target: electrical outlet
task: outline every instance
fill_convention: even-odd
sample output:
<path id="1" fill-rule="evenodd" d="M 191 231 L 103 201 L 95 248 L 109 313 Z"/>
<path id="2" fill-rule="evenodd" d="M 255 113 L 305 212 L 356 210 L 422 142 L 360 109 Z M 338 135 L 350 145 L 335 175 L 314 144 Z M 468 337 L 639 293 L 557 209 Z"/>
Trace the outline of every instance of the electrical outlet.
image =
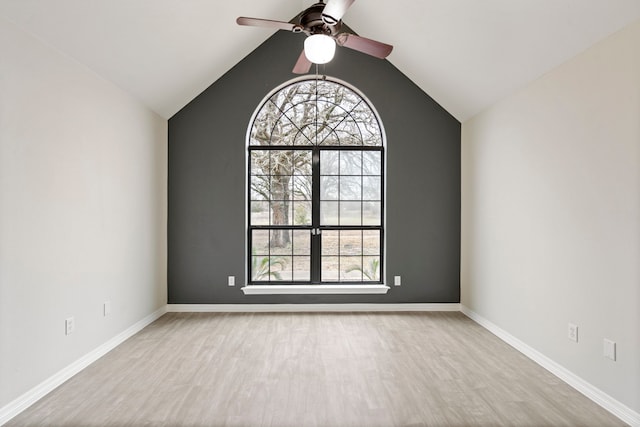
<path id="1" fill-rule="evenodd" d="M 603 344 L 603 355 L 607 358 L 614 361 L 616 360 L 616 343 L 613 341 L 606 339 L 604 339 Z"/>
<path id="2" fill-rule="evenodd" d="M 401 276 L 394 276 L 394 286 L 401 286 Z"/>
<path id="3" fill-rule="evenodd" d="M 103 305 L 103 314 L 105 317 L 111 314 L 112 309 L 111 308 L 111 303 L 110 301 L 106 301 Z"/>
<path id="4" fill-rule="evenodd" d="M 235 276 L 228 276 L 228 286 L 235 286 Z"/>
<path id="5" fill-rule="evenodd" d="M 574 324 L 570 323 L 568 324 L 567 335 L 568 339 L 574 341 L 574 342 L 578 342 L 578 326 Z"/>
<path id="6" fill-rule="evenodd" d="M 74 317 L 70 317 L 66 319 L 65 320 L 65 335 L 70 335 L 74 332 L 75 328 L 75 322 Z"/>

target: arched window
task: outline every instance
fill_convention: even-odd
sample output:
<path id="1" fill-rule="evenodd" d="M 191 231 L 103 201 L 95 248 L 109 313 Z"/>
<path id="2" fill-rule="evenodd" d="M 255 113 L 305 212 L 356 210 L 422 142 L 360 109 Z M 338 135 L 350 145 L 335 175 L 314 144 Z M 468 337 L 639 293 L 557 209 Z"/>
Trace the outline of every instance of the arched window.
<path id="1" fill-rule="evenodd" d="M 345 83 L 326 77 L 319 79 L 306 77 L 289 82 L 272 92 L 256 110 L 247 134 L 248 146 L 248 284 L 374 284 L 383 282 L 384 214 L 384 132 L 377 114 L 364 97 Z"/>

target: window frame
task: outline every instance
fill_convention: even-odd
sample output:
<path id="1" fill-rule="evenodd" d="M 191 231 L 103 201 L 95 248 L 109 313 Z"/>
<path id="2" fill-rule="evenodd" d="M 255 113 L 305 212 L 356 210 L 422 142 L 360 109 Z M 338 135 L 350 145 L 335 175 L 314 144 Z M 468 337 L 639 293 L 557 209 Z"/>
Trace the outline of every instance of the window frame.
<path id="1" fill-rule="evenodd" d="M 377 122 L 380 140 L 380 145 L 324 145 L 313 143 L 303 145 L 251 145 L 253 127 L 258 116 L 273 97 L 288 87 L 304 81 L 319 81 L 317 76 L 302 76 L 286 82 L 269 92 L 254 111 L 247 130 L 245 152 L 246 175 L 245 190 L 246 194 L 245 219 L 245 251 L 246 285 L 242 290 L 246 294 L 334 293 L 386 293 L 389 287 L 385 285 L 386 243 L 386 159 L 387 153 L 386 136 L 380 116 L 366 96 L 353 86 L 336 78 L 323 76 L 321 80 L 342 86 L 351 91 L 361 99 L 359 103 L 364 103 Z M 364 271 L 360 281 L 349 280 L 340 281 L 342 271 L 338 270 L 338 281 L 322 281 L 322 270 L 321 263 L 322 253 L 321 246 L 322 236 L 316 237 L 310 235 L 310 265 L 309 281 L 295 281 L 293 274 L 290 280 L 252 280 L 252 230 L 272 230 L 277 228 L 291 230 L 309 230 L 312 235 L 315 230 L 339 231 L 358 230 L 364 231 L 371 230 L 379 231 L 379 280 L 365 280 Z M 320 225 L 320 170 L 319 159 L 323 151 L 371 151 L 380 152 L 380 225 Z M 311 225 L 295 225 L 295 220 L 291 220 L 290 225 L 255 225 L 251 224 L 252 180 L 251 156 L 253 151 L 271 151 L 271 150 L 294 151 L 312 151 L 312 164 Z M 359 255 L 362 269 L 365 256 L 364 252 Z M 358 201 L 362 204 L 367 201 L 361 197 Z M 361 170 L 360 177 L 367 176 Z M 352 112 L 345 109 L 346 115 Z"/>

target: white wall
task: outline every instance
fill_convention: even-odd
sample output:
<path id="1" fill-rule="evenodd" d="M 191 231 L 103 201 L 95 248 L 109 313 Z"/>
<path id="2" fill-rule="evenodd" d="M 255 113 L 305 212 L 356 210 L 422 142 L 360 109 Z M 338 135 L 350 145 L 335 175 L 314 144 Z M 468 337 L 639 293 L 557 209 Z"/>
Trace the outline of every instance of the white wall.
<path id="1" fill-rule="evenodd" d="M 167 122 L 144 107 L 121 90 L 0 18 L 0 408 L 71 363 L 166 304 L 166 220 Z M 64 336 L 64 318 L 75 315 L 76 329 L 74 335 Z M 103 318 L 102 303 L 111 300 L 113 313 Z"/>
<path id="2" fill-rule="evenodd" d="M 640 24 L 636 23 L 586 51 L 517 93 L 463 124 L 462 171 L 462 304 L 635 411 L 640 411 Z M 603 359 L 603 340 L 606 336 L 618 343 L 618 361 Z M 567 326 L 569 322 L 579 325 L 579 344 L 567 340 Z"/>

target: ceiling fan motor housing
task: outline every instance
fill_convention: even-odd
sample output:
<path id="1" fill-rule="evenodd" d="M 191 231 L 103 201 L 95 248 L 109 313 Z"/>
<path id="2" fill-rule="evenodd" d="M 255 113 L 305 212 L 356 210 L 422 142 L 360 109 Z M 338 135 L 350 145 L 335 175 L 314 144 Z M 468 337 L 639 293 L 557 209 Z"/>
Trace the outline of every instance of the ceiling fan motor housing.
<path id="1" fill-rule="evenodd" d="M 318 34 L 323 34 L 333 36 L 337 35 L 340 31 L 341 27 L 341 20 L 337 21 L 334 25 L 327 25 L 322 13 L 325 7 L 325 4 L 321 2 L 313 5 L 303 12 L 300 17 L 300 24 L 304 29 L 303 31 L 309 35 Z M 331 22 L 332 17 L 329 21 Z"/>

